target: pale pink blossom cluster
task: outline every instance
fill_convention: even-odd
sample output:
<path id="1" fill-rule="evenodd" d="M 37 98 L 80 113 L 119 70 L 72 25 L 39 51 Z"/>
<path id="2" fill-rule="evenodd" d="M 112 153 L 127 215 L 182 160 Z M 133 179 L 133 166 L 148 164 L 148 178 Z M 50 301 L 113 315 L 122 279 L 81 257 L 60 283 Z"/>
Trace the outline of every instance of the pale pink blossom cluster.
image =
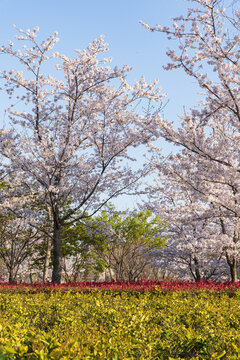
<path id="1" fill-rule="evenodd" d="M 190 274 L 195 278 L 207 278 L 212 274 L 220 275 L 224 266 L 218 264 L 223 261 L 229 269 L 233 281 L 237 281 L 239 274 L 240 228 L 240 64 L 239 60 L 240 48 L 239 38 L 240 34 L 240 11 L 233 5 L 224 10 L 222 1 L 204 0 L 191 0 L 192 6 L 188 10 L 186 15 L 174 18 L 172 27 L 165 27 L 157 26 L 151 29 L 148 25 L 142 24 L 148 29 L 165 34 L 168 38 L 177 40 L 179 44 L 178 49 L 170 49 L 167 53 L 170 59 L 169 65 L 165 66 L 165 70 L 182 69 L 189 76 L 196 80 L 202 92 L 202 99 L 198 106 L 184 113 L 181 118 L 181 126 L 176 129 L 173 124 L 163 119 L 159 119 L 159 124 L 161 135 L 165 140 L 179 146 L 179 151 L 162 162 L 159 149 L 153 148 L 154 155 L 152 162 L 159 175 L 152 193 L 155 200 L 149 203 L 155 211 L 169 221 L 169 244 L 164 255 L 168 252 L 177 272 L 177 263 L 182 262 L 185 275 Z"/>

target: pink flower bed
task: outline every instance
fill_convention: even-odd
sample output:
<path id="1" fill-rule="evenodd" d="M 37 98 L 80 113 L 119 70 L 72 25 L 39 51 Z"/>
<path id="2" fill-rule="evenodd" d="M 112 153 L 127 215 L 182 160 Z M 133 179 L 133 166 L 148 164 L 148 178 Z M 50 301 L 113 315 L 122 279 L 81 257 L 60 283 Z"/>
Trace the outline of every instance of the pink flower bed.
<path id="1" fill-rule="evenodd" d="M 221 283 L 222 282 L 199 282 L 181 281 L 177 280 L 173 281 L 156 281 L 140 280 L 135 282 L 131 281 L 130 282 L 122 281 L 111 281 L 97 282 L 91 281 L 75 282 L 71 282 L 59 284 L 50 283 L 43 283 L 37 282 L 32 284 L 24 283 L 18 283 L 10 284 L 4 281 L 0 283 L 0 289 L 23 289 L 35 291 L 37 292 L 43 290 L 49 291 L 50 290 L 63 290 L 71 289 L 75 291 L 80 291 L 96 289 L 104 290 L 119 291 L 138 291 L 142 292 L 147 291 L 183 291 L 198 290 L 217 291 L 217 292 L 226 290 L 235 291 L 240 287 L 240 282 L 234 283 L 229 281 Z"/>

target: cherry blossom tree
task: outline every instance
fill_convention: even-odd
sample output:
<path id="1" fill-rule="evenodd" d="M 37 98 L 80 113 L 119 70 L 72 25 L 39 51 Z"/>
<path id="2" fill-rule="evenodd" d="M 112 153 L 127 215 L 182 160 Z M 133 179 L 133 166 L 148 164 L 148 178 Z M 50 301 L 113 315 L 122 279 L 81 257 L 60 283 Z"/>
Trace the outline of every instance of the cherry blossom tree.
<path id="1" fill-rule="evenodd" d="M 24 189 L 17 215 L 21 217 L 24 206 L 24 217 L 28 219 L 32 226 L 37 226 L 38 213 L 33 211 L 33 207 L 26 205 L 32 202 L 51 210 L 53 241 L 53 270 L 52 281 L 58 284 L 61 280 L 61 228 L 78 220 L 96 213 L 107 201 L 125 192 L 136 191 L 137 181 L 148 173 L 148 165 L 134 171 L 130 165 L 134 160 L 128 149 L 142 145 L 147 146 L 157 135 L 158 111 L 164 96 L 156 86 L 156 82 L 147 85 L 143 77 L 131 87 L 126 81 L 126 77 L 131 68 L 127 66 L 111 69 L 109 65 L 111 59 L 103 57 L 107 47 L 102 37 L 92 42 L 85 51 L 75 50 L 76 56 L 72 59 L 51 50 L 58 40 L 57 33 L 38 43 L 36 36 L 39 29 L 35 27 L 33 31 L 20 29 L 16 39 L 23 44 L 22 48 L 16 50 L 12 41 L 0 48 L 2 54 L 6 54 L 14 59 L 14 65 L 19 66 L 18 70 L 11 68 L 1 73 L 3 87 L 11 99 L 12 105 L 8 108 L 9 122 L 14 126 L 14 136 L 0 147 L 1 153 L 7 160 L 5 167 L 6 174 L 12 174 L 11 183 L 14 190 L 20 187 Z M 155 110 L 142 110 L 138 107 L 140 100 L 158 104 Z M 13 194 L 12 199 L 2 205 L 10 208 L 21 200 Z"/>
<path id="2" fill-rule="evenodd" d="M 153 28 L 146 24 L 143 25 L 152 31 L 157 31 L 166 35 L 169 40 L 173 39 L 177 40 L 179 44 L 176 50 L 171 49 L 167 51 L 170 61 L 165 70 L 183 69 L 187 75 L 196 80 L 202 92 L 199 104 L 181 116 L 181 127 L 177 129 L 174 124 L 160 119 L 160 131 L 162 137 L 181 148 L 180 152 L 175 158 L 174 172 L 177 168 L 178 175 L 184 185 L 196 193 L 202 202 L 208 203 L 206 217 L 211 210 L 211 216 L 220 219 L 225 240 L 226 257 L 229 265 L 233 282 L 237 280 L 237 273 L 239 246 L 240 206 L 240 150 L 239 146 L 240 134 L 239 130 L 240 122 L 240 61 L 240 25 L 240 12 L 231 2 L 214 0 L 187 0 L 193 4 L 188 10 L 186 15 L 182 15 L 173 19 L 172 27 L 163 27 L 159 25 Z M 225 10 L 224 4 L 228 6 Z"/>
<path id="3" fill-rule="evenodd" d="M 165 232 L 168 238 L 166 245 L 163 249 L 153 252 L 154 257 L 158 259 L 158 266 L 167 269 L 173 274 L 179 278 L 191 278 L 196 281 L 208 280 L 212 278 L 220 280 L 224 277 L 226 280 L 227 266 L 225 256 L 226 250 L 224 245 L 227 240 L 228 244 L 228 255 L 230 244 L 226 234 L 222 234 L 221 222 L 220 218 L 213 216 L 211 205 L 202 201 L 200 196 L 194 191 L 178 176 L 178 172 L 173 172 L 174 167 L 172 163 L 177 164 L 176 156 L 172 156 L 168 163 L 160 166 L 156 163 L 160 175 L 155 180 L 155 186 L 152 186 L 149 200 L 146 205 L 168 223 Z"/>

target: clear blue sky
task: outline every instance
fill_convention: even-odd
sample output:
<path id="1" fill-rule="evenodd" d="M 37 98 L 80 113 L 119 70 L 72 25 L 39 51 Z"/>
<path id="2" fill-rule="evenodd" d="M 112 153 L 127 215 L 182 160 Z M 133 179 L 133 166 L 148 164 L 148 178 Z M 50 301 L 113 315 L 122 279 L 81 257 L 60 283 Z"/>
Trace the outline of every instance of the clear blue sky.
<path id="1" fill-rule="evenodd" d="M 152 25 L 167 25 L 171 16 L 180 15 L 189 4 L 182 0 L 63 0 L 0 0 L 1 21 L 0 26 L 0 45 L 6 44 L 9 39 L 13 40 L 16 31 L 12 28 L 13 23 L 19 28 L 28 29 L 39 25 L 40 29 L 39 36 L 44 38 L 55 31 L 59 32 L 60 41 L 56 46 L 56 50 L 69 56 L 73 54 L 73 49 L 83 49 L 94 39 L 103 34 L 110 47 L 109 56 L 113 57 L 113 64 L 119 66 L 126 64 L 133 66 L 133 71 L 128 79 L 130 82 L 144 75 L 148 83 L 156 78 L 163 89 L 168 95 L 169 103 L 165 111 L 165 118 L 171 121 L 176 121 L 178 116 L 182 113 L 184 105 L 187 108 L 196 102 L 197 96 L 193 80 L 189 79 L 181 71 L 173 72 L 167 72 L 162 69 L 162 65 L 166 64 L 167 60 L 165 53 L 168 47 L 172 45 L 159 33 L 152 33 L 148 31 L 139 24 L 139 19 Z M 5 68 L 7 58 L 0 56 L 1 69 Z M 1 108 L 0 114 L 4 113 Z"/>

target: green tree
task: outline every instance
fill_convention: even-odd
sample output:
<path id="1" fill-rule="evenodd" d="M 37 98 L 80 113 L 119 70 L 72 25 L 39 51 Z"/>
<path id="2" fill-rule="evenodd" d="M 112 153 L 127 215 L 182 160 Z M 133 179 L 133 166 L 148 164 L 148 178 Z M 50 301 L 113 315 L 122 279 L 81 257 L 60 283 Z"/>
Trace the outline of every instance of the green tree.
<path id="1" fill-rule="evenodd" d="M 93 218 L 90 218 L 87 222 L 83 222 L 79 221 L 71 225 L 65 226 L 62 230 L 61 234 L 62 238 L 62 263 L 63 275 L 66 281 L 71 281 L 86 280 L 90 273 L 96 274 L 105 270 L 105 264 L 101 260 L 98 255 L 99 249 L 103 249 L 105 245 L 103 239 L 97 238 L 93 238 L 88 234 L 89 230 L 92 226 Z"/>
<path id="2" fill-rule="evenodd" d="M 116 280 L 122 279 L 130 281 L 139 279 L 149 275 L 149 272 L 154 263 L 152 253 L 154 249 L 163 247 L 166 241 L 166 237 L 162 235 L 167 224 L 162 221 L 159 217 L 154 217 L 150 210 L 138 212 L 118 214 L 115 210 L 109 208 L 101 212 L 86 228 L 89 239 L 92 239 L 92 252 L 98 260 L 101 263 L 108 269 L 109 277 Z"/>

